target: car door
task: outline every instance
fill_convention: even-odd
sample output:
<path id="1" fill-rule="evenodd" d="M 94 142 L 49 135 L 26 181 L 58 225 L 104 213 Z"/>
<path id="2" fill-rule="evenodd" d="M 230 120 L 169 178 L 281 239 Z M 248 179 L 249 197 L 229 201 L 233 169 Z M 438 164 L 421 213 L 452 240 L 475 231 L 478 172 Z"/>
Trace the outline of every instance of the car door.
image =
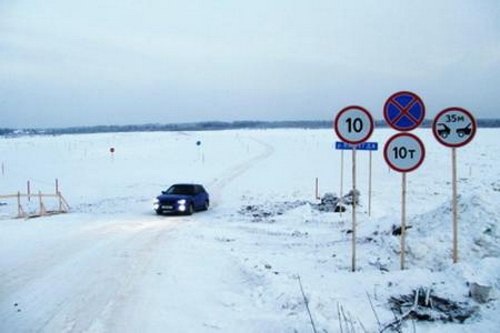
<path id="1" fill-rule="evenodd" d="M 198 184 L 196 187 L 195 185 L 195 190 L 194 203 L 195 209 L 200 209 L 203 207 L 204 201 L 204 192 L 200 185 L 199 187 Z"/>

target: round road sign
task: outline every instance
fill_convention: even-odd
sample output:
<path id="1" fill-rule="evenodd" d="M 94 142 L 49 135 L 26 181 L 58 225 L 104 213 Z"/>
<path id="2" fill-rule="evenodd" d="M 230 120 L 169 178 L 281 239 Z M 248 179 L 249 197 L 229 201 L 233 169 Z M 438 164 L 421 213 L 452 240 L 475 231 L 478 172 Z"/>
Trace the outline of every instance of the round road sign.
<path id="1" fill-rule="evenodd" d="M 414 129 L 420 125 L 425 119 L 425 106 L 421 98 L 412 92 L 402 91 L 396 93 L 389 97 L 384 106 L 384 117 L 388 125 L 397 130 L 402 131 L 409 131 Z"/>
<path id="2" fill-rule="evenodd" d="M 425 156 L 425 148 L 423 142 L 415 135 L 408 133 L 399 133 L 390 138 L 385 145 L 384 150 L 384 157 L 388 165 L 394 170 L 400 172 L 410 172 L 415 170 L 423 163 Z"/>
<path id="3" fill-rule="evenodd" d="M 337 115 L 334 122 L 334 128 L 337 135 L 341 140 L 350 144 L 355 145 L 364 142 L 370 137 L 373 132 L 374 126 L 374 122 L 370 113 L 365 109 L 359 106 L 350 106 L 341 110 Z"/>
<path id="4" fill-rule="evenodd" d="M 477 127 L 475 119 L 471 113 L 464 109 L 456 107 L 448 108 L 440 112 L 435 118 L 432 125 L 433 133 L 438 142 L 448 147 L 454 148 L 463 146 L 470 142 L 475 135 Z"/>

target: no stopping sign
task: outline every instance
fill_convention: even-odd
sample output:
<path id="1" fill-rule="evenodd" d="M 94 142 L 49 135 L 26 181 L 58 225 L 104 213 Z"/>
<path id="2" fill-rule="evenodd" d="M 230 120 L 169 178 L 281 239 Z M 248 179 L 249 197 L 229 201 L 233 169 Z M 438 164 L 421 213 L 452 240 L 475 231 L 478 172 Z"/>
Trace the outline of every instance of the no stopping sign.
<path id="1" fill-rule="evenodd" d="M 384 150 L 384 157 L 388 165 L 394 170 L 400 172 L 410 172 L 415 170 L 423 163 L 425 156 L 425 148 L 423 142 L 415 135 L 408 133 L 399 133 L 390 138 L 385 145 Z"/>

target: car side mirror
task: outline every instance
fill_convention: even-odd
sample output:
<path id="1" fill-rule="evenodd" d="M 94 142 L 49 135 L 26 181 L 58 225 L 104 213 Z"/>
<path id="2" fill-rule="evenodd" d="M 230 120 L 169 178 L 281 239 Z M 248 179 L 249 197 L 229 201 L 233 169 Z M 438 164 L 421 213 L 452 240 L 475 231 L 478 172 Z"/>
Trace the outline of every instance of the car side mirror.
<path id="1" fill-rule="evenodd" d="M 162 194 L 165 195 L 168 193 L 165 191 L 161 191 Z"/>

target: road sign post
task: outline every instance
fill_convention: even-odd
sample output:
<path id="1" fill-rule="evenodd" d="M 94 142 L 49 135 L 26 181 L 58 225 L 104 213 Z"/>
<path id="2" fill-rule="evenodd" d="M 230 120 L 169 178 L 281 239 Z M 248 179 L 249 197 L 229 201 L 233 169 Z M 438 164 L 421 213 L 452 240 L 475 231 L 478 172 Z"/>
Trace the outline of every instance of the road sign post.
<path id="1" fill-rule="evenodd" d="M 402 270 L 404 269 L 405 265 L 405 251 L 406 247 L 405 243 L 406 237 L 406 197 L 407 189 L 406 172 L 402 172 L 402 198 L 401 221 L 401 236 L 400 241 L 401 245 L 400 266 Z"/>
<path id="2" fill-rule="evenodd" d="M 378 150 L 378 142 L 364 142 L 355 146 L 356 150 L 369 151 L 369 185 L 368 194 L 369 192 L 368 198 L 369 196 L 368 213 L 370 217 L 371 215 L 372 188 L 372 152 Z M 351 145 L 347 143 L 341 141 L 335 143 L 335 149 L 341 150 L 341 182 L 340 195 L 342 198 L 343 190 L 343 150 L 353 150 L 354 145 Z"/>
<path id="3" fill-rule="evenodd" d="M 400 266 L 402 270 L 405 268 L 405 257 L 406 219 L 406 201 L 407 189 L 406 174 L 415 170 L 422 164 L 425 157 L 425 148 L 423 142 L 415 135 L 407 133 L 399 133 L 390 138 L 385 145 L 384 150 L 384 157 L 388 165 L 395 171 L 402 173 L 402 198 L 401 221 L 401 245 Z"/>
<path id="4" fill-rule="evenodd" d="M 458 200 L 457 177 L 457 167 L 456 148 L 452 148 L 452 212 L 453 218 L 452 216 L 453 222 L 453 262 L 456 263 L 458 262 Z"/>
<path id="5" fill-rule="evenodd" d="M 368 214 L 370 218 L 371 216 L 371 211 L 372 193 L 372 151 L 370 151 L 369 154 L 369 197 L 368 210 Z"/>
<path id="6" fill-rule="evenodd" d="M 356 202 L 357 198 L 356 193 L 356 147 L 354 147 L 352 151 L 352 186 L 353 190 L 352 191 L 352 224 L 352 257 L 351 268 L 352 272 L 356 272 L 356 225 L 357 227 L 356 218 L 356 206 L 357 206 Z"/>
<path id="7" fill-rule="evenodd" d="M 341 172 L 340 189 L 340 196 L 342 199 L 343 193 L 343 188 L 344 170 L 344 150 L 342 150 L 341 153 Z"/>
<path id="8" fill-rule="evenodd" d="M 357 198 L 356 193 L 356 155 L 357 145 L 367 140 L 372 135 L 374 128 L 374 122 L 370 113 L 364 108 L 357 106 L 349 106 L 340 111 L 335 118 L 334 123 L 334 128 L 337 135 L 342 141 L 352 145 L 352 200 L 352 265 L 351 269 L 354 273 L 356 270 L 356 202 Z"/>
<path id="9" fill-rule="evenodd" d="M 456 148 L 464 146 L 470 142 L 475 136 L 477 129 L 477 124 L 473 115 L 468 111 L 464 109 L 456 107 L 452 107 L 441 111 L 435 118 L 432 125 L 433 133 L 438 142 L 451 149 L 452 157 L 452 209 L 453 231 L 453 262 L 458 263 L 458 193 L 457 170 L 457 155 Z"/>

